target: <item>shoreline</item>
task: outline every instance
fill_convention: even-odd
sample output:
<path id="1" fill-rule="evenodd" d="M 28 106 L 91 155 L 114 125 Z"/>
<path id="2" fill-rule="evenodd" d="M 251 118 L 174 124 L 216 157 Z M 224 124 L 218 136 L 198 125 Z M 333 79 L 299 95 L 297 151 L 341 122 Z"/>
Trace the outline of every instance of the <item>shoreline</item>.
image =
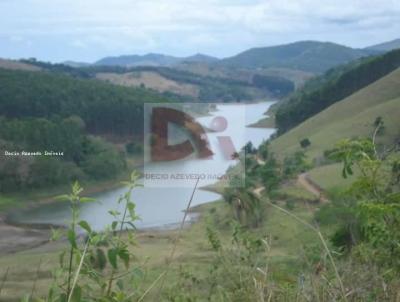
<path id="1" fill-rule="evenodd" d="M 60 225 L 44 224 L 30 224 L 18 223 L 10 221 L 9 217 L 12 213 L 21 209 L 21 208 L 30 209 L 44 205 L 57 202 L 56 197 L 62 194 L 63 187 L 59 187 L 57 192 L 46 194 L 42 192 L 38 192 L 30 193 L 34 196 L 29 196 L 27 201 L 22 201 L 22 197 L 16 197 L 17 203 L 12 207 L 7 207 L 0 212 L 0 256 L 12 253 L 20 252 L 42 246 L 50 242 L 51 234 L 51 229 L 64 228 Z M 84 185 L 83 195 L 87 196 L 123 187 L 122 181 L 128 177 L 127 173 L 122 173 L 119 177 L 113 180 L 109 180 L 100 182 L 88 183 Z M 68 190 L 66 185 L 64 193 Z M 141 167 L 134 167 L 137 169 Z"/>
<path id="2" fill-rule="evenodd" d="M 15 253 L 28 251 L 51 243 L 51 235 L 52 229 L 66 228 L 60 225 L 42 224 L 20 224 L 7 221 L 7 219 L 0 215 L 0 257 L 6 255 Z M 153 236 L 156 234 L 167 234 L 171 232 L 177 232 L 180 228 L 181 222 L 180 222 L 170 224 L 161 226 L 151 227 L 136 230 L 137 234 L 141 236 Z M 197 205 L 189 208 L 187 212 L 196 215 L 185 221 L 184 228 L 189 227 L 198 222 L 202 214 L 202 207 L 220 201 L 217 198 L 216 200 Z M 185 212 L 186 210 L 181 211 Z"/>
<path id="3" fill-rule="evenodd" d="M 42 229 L 22 227 L 16 226 L 10 224 L 2 217 L 0 217 L 0 256 L 3 255 L 14 253 L 30 249 L 44 245 L 50 241 L 51 231 L 50 229 Z"/>

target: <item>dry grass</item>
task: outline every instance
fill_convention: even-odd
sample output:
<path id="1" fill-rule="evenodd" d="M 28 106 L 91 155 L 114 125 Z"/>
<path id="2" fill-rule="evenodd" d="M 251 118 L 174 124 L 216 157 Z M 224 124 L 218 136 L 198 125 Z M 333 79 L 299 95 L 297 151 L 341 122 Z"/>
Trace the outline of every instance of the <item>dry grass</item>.
<path id="1" fill-rule="evenodd" d="M 176 94 L 197 97 L 199 93 L 199 88 L 196 86 L 191 84 L 181 83 L 168 79 L 155 72 L 145 71 L 140 71 L 138 72 L 134 72 L 122 74 L 112 73 L 100 73 L 96 74 L 96 78 L 105 81 L 118 85 L 134 87 L 138 87 L 142 85 L 148 88 L 153 89 L 160 92 L 171 92 Z"/>
<path id="2" fill-rule="evenodd" d="M 7 69 L 16 70 L 35 71 L 40 71 L 41 69 L 41 68 L 36 66 L 25 63 L 12 60 L 1 59 L 0 57 L 0 68 Z"/>

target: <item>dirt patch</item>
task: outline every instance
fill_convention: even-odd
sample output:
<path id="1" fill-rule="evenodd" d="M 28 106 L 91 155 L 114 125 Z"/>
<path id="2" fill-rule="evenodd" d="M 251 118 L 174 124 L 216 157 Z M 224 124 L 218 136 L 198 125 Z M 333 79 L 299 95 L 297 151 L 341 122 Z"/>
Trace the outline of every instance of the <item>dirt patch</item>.
<path id="1" fill-rule="evenodd" d="M 323 203 L 329 202 L 322 189 L 309 178 L 307 173 L 303 173 L 298 176 L 297 182 L 300 185 L 305 189 L 317 197 Z"/>
<path id="2" fill-rule="evenodd" d="M 16 252 L 33 248 L 39 246 L 48 242 L 50 238 L 50 230 L 41 230 L 25 228 L 10 225 L 5 222 L 3 218 L 0 217 L 0 255 L 8 254 Z"/>

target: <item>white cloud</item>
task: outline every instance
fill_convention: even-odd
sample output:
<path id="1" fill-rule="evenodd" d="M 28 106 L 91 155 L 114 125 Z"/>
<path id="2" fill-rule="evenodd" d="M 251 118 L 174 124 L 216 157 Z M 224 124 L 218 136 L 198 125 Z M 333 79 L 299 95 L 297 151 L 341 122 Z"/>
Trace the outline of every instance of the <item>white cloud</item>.
<path id="1" fill-rule="evenodd" d="M 309 0 L 198 0 L 116 0 L 112 1 L 98 0 L 24 0 L 4 1 L 0 2 L 0 11 L 5 12 L 0 19 L 0 56 L 24 55 L 31 56 L 28 52 L 35 48 L 35 55 L 54 60 L 60 60 L 68 58 L 93 60 L 104 55 L 116 55 L 122 52 L 133 52 L 142 53 L 153 51 L 172 53 L 179 55 L 197 52 L 208 52 L 213 55 L 226 56 L 252 46 L 270 45 L 304 39 L 315 39 L 330 40 L 354 46 L 361 46 L 394 38 L 400 30 L 400 2 L 396 0 L 329 0 L 325 1 Z M 31 49 L 13 51 L 11 44 L 5 45 L 10 39 L 1 38 L 1 37 L 22 37 L 32 42 Z M 59 44 L 64 44 L 64 52 Z"/>

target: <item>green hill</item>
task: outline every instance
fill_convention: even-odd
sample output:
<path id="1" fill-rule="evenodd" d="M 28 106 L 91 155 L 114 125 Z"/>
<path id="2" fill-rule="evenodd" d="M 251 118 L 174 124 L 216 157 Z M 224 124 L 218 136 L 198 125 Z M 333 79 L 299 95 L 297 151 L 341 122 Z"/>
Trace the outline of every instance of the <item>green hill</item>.
<path id="1" fill-rule="evenodd" d="M 262 83 L 253 83 L 252 78 L 238 78 L 236 72 L 231 72 L 227 77 L 217 77 L 213 69 L 212 75 L 205 75 L 186 70 L 184 68 L 157 66 L 137 66 L 133 67 L 115 66 L 100 66 L 94 65 L 77 67 L 73 67 L 63 64 L 53 64 L 45 62 L 33 60 L 22 60 L 20 63 L 28 64 L 41 70 L 57 74 L 61 74 L 80 79 L 95 79 L 120 86 L 133 87 L 144 87 L 171 98 L 184 101 L 216 102 L 245 101 L 263 98 L 266 94 L 275 97 L 280 97 L 285 96 L 293 91 L 292 76 L 287 79 L 278 75 L 272 75 L 269 80 Z M 294 78 L 301 82 L 301 74 Z M 184 64 L 196 64 L 195 61 L 189 61 Z M 197 55 L 192 59 L 201 58 L 201 55 Z M 287 89 L 282 89 L 282 81 L 284 86 Z"/>
<path id="2" fill-rule="evenodd" d="M 170 99 L 145 89 L 121 87 L 94 80 L 76 78 L 55 71 L 49 72 L 0 69 L 0 192 L 16 192 L 26 190 L 47 189 L 70 183 L 75 180 L 86 181 L 113 179 L 125 171 L 128 164 L 127 157 L 129 145 L 139 153 L 141 145 L 140 138 L 143 134 L 143 102 L 166 102 Z"/>
<path id="3" fill-rule="evenodd" d="M 383 55 L 369 58 L 353 62 L 348 65 L 331 70 L 324 75 L 315 79 L 310 80 L 303 89 L 294 94 L 288 101 L 279 106 L 276 112 L 276 124 L 281 134 L 297 125 L 333 104 L 347 97 L 377 80 L 388 74 L 400 66 L 400 50 L 395 50 Z"/>
<path id="4" fill-rule="evenodd" d="M 213 102 L 220 101 L 224 102 L 243 101 L 262 98 L 267 93 L 274 94 L 276 83 L 272 83 L 271 87 L 258 87 L 247 81 L 233 78 L 219 78 L 197 74 L 189 71 L 167 67 L 141 66 L 128 68 L 117 66 L 93 66 L 79 70 L 97 78 L 119 85 L 128 86 L 144 86 L 164 93 L 168 95 L 171 94 L 179 95 L 188 101 Z M 288 94 L 293 91 L 291 90 L 284 93 Z"/>
<path id="5" fill-rule="evenodd" d="M 321 73 L 335 66 L 346 63 L 371 54 L 371 50 L 365 50 L 355 49 L 337 44 L 328 42 L 306 41 L 302 41 L 289 44 L 270 47 L 253 48 L 237 55 L 220 61 L 217 63 L 226 66 L 246 68 L 269 68 L 273 67 L 282 68 L 288 68 L 310 72 Z"/>
<path id="6" fill-rule="evenodd" d="M 372 136 L 374 129 L 373 123 L 377 117 L 382 117 L 385 125 L 385 129 L 382 135 L 378 137 L 377 143 L 382 143 L 389 144 L 400 139 L 400 69 L 397 69 L 391 73 L 368 86 L 358 91 L 346 98 L 334 104 L 323 111 L 305 121 L 285 134 L 272 141 L 271 150 L 280 157 L 294 152 L 301 149 L 299 142 L 304 138 L 308 138 L 312 144 L 305 150 L 310 159 L 318 159 L 323 157 L 324 151 L 332 148 L 337 141 L 344 138 Z"/>
<path id="7" fill-rule="evenodd" d="M 49 119 L 57 117 L 63 118 L 76 115 L 82 118 L 89 132 L 99 134 L 112 134 L 116 135 L 139 134 L 142 128 L 142 104 L 146 102 L 162 102 L 169 99 L 160 95 L 142 88 L 130 88 L 117 86 L 94 80 L 80 79 L 54 72 L 35 72 L 0 69 L 0 115 L 9 118 L 44 118 Z"/>

